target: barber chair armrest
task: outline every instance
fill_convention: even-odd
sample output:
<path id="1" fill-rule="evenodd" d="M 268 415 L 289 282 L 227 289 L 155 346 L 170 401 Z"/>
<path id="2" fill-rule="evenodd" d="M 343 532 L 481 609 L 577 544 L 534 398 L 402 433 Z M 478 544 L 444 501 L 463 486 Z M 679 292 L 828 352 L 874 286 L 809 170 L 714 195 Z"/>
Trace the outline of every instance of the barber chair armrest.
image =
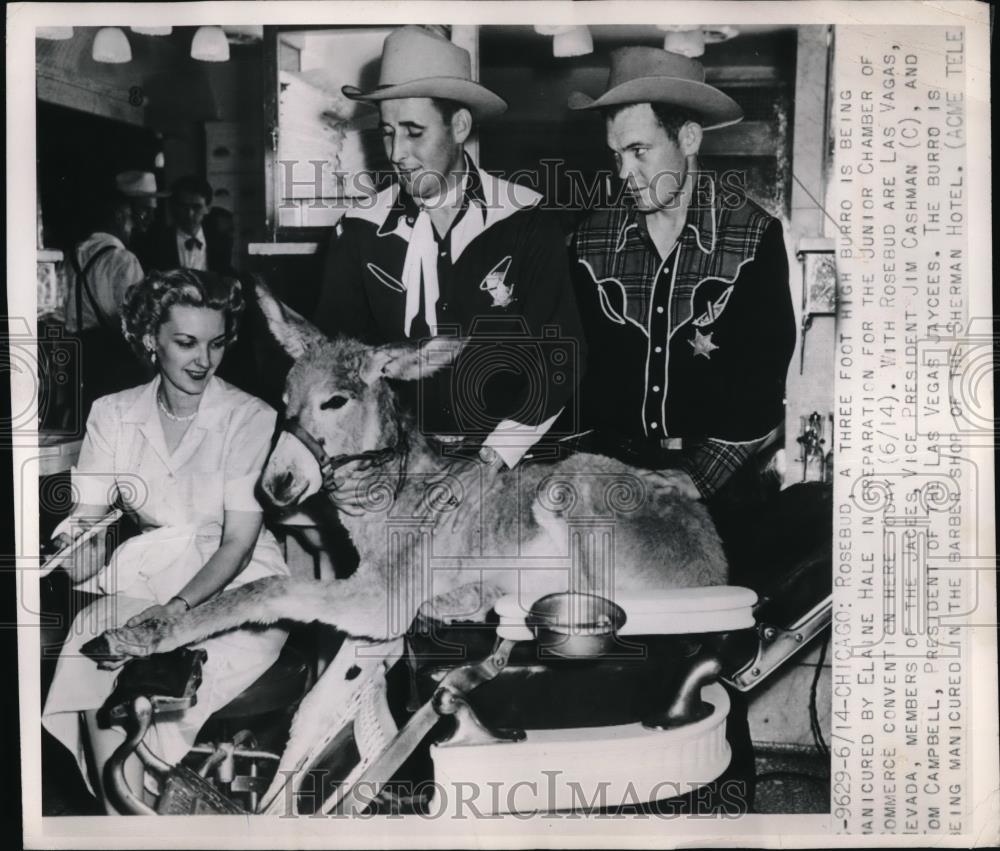
<path id="1" fill-rule="evenodd" d="M 201 683 L 203 664 L 207 658 L 207 653 L 202 649 L 179 648 L 170 652 L 132 660 L 124 665 L 117 679 L 115 688 L 98 713 L 98 723 L 104 727 L 122 723 L 129 718 L 134 700 L 138 697 L 148 697 L 152 705 L 153 717 L 186 709 L 197 703 L 197 691 Z M 89 655 L 86 644 L 82 650 Z"/>

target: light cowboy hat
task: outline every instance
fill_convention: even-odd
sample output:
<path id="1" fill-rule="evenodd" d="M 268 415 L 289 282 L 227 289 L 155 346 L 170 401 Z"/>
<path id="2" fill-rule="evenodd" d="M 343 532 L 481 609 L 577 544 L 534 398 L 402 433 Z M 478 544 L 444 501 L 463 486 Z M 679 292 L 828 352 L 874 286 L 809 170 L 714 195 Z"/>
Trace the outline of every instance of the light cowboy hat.
<path id="1" fill-rule="evenodd" d="M 606 91 L 596 99 L 580 92 L 572 92 L 567 105 L 573 110 L 600 109 L 615 106 L 642 103 L 664 103 L 688 110 L 699 116 L 703 129 L 712 129 L 738 123 L 743 117 L 743 110 L 733 99 L 705 81 L 705 72 L 701 62 L 657 48 L 636 46 L 619 48 L 610 53 L 611 66 Z"/>
<path id="2" fill-rule="evenodd" d="M 155 176 L 150 172 L 133 170 L 121 172 L 115 175 L 115 185 L 118 191 L 129 197 L 169 197 L 170 192 L 157 190 Z"/>
<path id="3" fill-rule="evenodd" d="M 373 90 L 365 92 L 355 86 L 342 86 L 342 92 L 350 99 L 369 102 L 375 102 L 392 99 L 426 97 L 453 100 L 468 108 L 476 120 L 503 114 L 507 107 L 506 102 L 490 90 L 472 80 L 470 53 L 446 39 L 418 26 L 406 26 L 392 32 L 384 41 L 380 70 L 379 85 Z"/>

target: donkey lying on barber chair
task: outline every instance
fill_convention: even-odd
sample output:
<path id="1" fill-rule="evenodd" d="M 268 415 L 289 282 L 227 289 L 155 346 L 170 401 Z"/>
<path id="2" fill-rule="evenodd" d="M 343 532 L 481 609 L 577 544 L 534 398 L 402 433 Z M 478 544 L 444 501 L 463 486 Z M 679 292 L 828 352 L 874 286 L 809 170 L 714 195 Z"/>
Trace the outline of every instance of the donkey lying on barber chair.
<path id="1" fill-rule="evenodd" d="M 270 624 L 282 619 L 330 624 L 352 636 L 382 641 L 404 634 L 419 610 L 443 621 L 481 619 L 500 595 L 518 594 L 528 607 L 544 593 L 575 591 L 610 598 L 677 588 L 726 584 L 727 567 L 718 535 L 704 506 L 674 490 L 661 474 L 640 470 L 600 455 L 578 454 L 552 464 L 537 464 L 502 472 L 476 461 L 441 458 L 427 443 L 410 416 L 400 413 L 388 380 L 415 380 L 455 361 L 463 343 L 438 337 L 424 345 L 400 344 L 374 348 L 349 339 L 329 339 L 258 286 L 259 300 L 273 334 L 295 361 L 287 379 L 284 428 L 262 475 L 262 490 L 277 507 L 291 506 L 322 489 L 337 507 L 360 556 L 360 566 L 350 578 L 324 582 L 284 577 L 260 580 L 225 593 L 173 619 L 150 621 L 104 634 L 104 653 L 136 657 L 165 652 L 248 623 Z M 595 517 L 613 526 L 614 553 L 583 545 L 572 529 Z M 302 731 L 297 718 L 292 738 Z"/>
<path id="2" fill-rule="evenodd" d="M 455 360 L 463 342 L 436 337 L 426 345 L 402 344 L 373 348 L 349 339 L 330 340 L 259 287 L 260 301 L 273 334 L 296 361 L 287 378 L 285 426 L 261 478 L 264 492 L 277 507 L 290 506 L 323 489 L 338 508 L 361 560 L 351 578 L 327 582 L 281 577 L 254 582 L 207 602 L 172 620 L 154 621 L 108 633 L 109 651 L 134 656 L 167 651 L 247 623 L 272 623 L 280 619 L 324 622 L 355 636 L 384 640 L 404 633 L 421 605 L 432 598 L 437 616 L 469 618 L 502 594 L 517 593 L 532 601 L 544 593 L 569 590 L 610 595 L 725 583 L 728 574 L 720 541 L 705 507 L 676 493 L 659 474 L 633 468 L 606 457 L 581 453 L 553 464 L 500 472 L 475 462 L 440 458 L 428 445 L 409 417 L 399 412 L 387 379 L 412 380 L 425 377 Z M 597 554 L 584 552 L 571 559 L 568 523 L 572 516 L 615 518 L 614 572 L 610 575 Z M 416 546 L 391 549 L 393 525 L 418 520 L 434 554 Z M 400 589 L 395 600 L 385 599 L 390 588 Z"/>

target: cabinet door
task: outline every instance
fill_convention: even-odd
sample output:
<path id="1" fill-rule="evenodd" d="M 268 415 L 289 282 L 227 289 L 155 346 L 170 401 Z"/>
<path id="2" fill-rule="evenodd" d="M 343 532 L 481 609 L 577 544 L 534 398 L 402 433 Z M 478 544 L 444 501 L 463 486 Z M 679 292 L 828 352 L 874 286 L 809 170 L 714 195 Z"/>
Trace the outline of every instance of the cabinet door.
<path id="1" fill-rule="evenodd" d="M 270 134 L 267 156 L 267 218 L 270 235 L 275 239 L 302 239 L 306 228 L 328 228 L 336 223 L 349 205 L 365 197 L 389 178 L 391 170 L 382 150 L 376 110 L 345 97 L 340 89 L 347 84 L 367 88 L 375 87 L 383 42 L 392 27 L 353 27 L 267 28 L 265 35 L 266 102 L 270 113 Z"/>
<path id="2" fill-rule="evenodd" d="M 352 85 L 368 91 L 377 85 L 383 41 L 395 27 L 389 26 L 265 27 L 265 106 L 269 119 L 268 149 L 266 153 L 267 231 L 272 240 L 309 238 L 308 229 L 333 227 L 347 208 L 389 184 L 393 172 L 383 149 L 376 109 L 343 96 L 342 86 Z M 477 72 L 478 26 L 438 27 L 473 56 L 473 72 Z"/>

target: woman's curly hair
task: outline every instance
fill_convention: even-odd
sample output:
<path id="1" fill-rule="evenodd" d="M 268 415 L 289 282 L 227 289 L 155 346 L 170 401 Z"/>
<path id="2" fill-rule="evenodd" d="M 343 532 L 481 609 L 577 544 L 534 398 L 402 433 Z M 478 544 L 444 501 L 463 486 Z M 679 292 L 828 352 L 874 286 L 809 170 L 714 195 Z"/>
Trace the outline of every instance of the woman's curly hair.
<path id="1" fill-rule="evenodd" d="M 122 312 L 122 330 L 125 337 L 140 358 L 149 362 L 150 354 L 143 345 L 143 337 L 148 334 L 155 338 L 161 326 L 168 319 L 170 308 L 176 305 L 208 308 L 223 311 L 225 322 L 227 347 L 236 340 L 240 316 L 246 305 L 239 279 L 219 275 L 215 273 L 190 269 L 176 269 L 164 272 L 152 271 L 142 280 L 129 287 L 124 298 Z"/>

